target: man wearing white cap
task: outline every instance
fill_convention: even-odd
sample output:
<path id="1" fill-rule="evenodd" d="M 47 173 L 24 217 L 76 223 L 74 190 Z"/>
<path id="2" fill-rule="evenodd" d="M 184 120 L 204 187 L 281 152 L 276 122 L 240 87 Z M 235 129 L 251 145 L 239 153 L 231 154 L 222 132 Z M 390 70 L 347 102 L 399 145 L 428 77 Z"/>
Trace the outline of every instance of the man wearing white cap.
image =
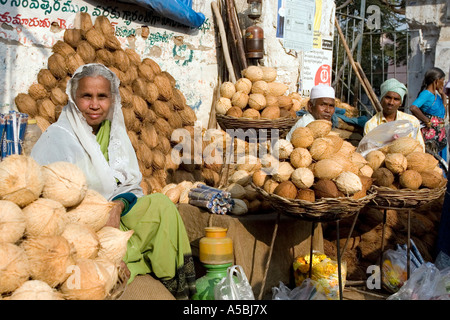
<path id="1" fill-rule="evenodd" d="M 308 102 L 307 109 L 306 113 L 301 117 L 291 129 L 287 135 L 286 140 L 290 141 L 292 134 L 296 128 L 300 127 L 304 127 L 313 121 L 321 119 L 331 121 L 333 115 L 335 111 L 335 93 L 334 89 L 330 86 L 321 84 L 315 86 L 311 89 L 310 98 Z"/>

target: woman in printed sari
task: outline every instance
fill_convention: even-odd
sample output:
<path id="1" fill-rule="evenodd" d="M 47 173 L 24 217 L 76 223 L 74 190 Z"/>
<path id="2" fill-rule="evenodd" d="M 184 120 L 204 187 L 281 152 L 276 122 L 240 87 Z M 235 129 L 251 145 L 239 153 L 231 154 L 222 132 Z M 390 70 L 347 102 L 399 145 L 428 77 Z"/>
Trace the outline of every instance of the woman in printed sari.
<path id="1" fill-rule="evenodd" d="M 44 132 L 33 148 L 31 155 L 37 162 L 43 165 L 58 161 L 70 162 L 78 166 L 85 173 L 89 188 L 97 191 L 110 201 L 116 203 L 111 212 L 107 225 L 134 232 L 128 242 L 127 253 L 121 266 L 129 276 L 128 284 L 139 274 L 151 274 L 161 281 L 177 299 L 189 299 L 195 292 L 195 273 L 189 240 L 183 222 L 175 205 L 163 194 L 144 195 L 140 183 L 142 178 L 134 149 L 128 137 L 121 108 L 121 100 L 119 92 L 119 81 L 115 74 L 103 65 L 94 63 L 81 66 L 74 74 L 67 84 L 68 103 L 63 109 L 57 121 Z"/>
<path id="2" fill-rule="evenodd" d="M 441 69 L 435 67 L 428 70 L 425 75 L 419 95 L 410 107 L 410 112 L 419 119 L 423 125 L 421 129 L 426 146 L 427 145 L 435 151 L 439 152 L 439 155 L 447 162 L 447 137 L 444 119 L 447 113 L 447 111 L 443 102 L 443 93 L 445 74 Z"/>

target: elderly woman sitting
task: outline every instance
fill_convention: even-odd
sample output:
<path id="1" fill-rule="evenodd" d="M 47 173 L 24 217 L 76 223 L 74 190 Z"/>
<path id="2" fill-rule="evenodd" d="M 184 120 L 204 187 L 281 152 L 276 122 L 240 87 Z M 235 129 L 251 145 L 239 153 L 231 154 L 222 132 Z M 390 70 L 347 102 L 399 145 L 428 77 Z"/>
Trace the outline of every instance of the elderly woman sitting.
<path id="1" fill-rule="evenodd" d="M 116 203 L 111 212 L 107 224 L 124 230 L 135 230 L 128 242 L 127 251 L 122 268 L 128 271 L 130 283 L 137 274 L 151 274 L 161 281 L 177 299 L 189 299 L 195 292 L 195 274 L 190 245 L 183 222 L 175 205 L 163 194 L 144 195 L 140 185 L 142 177 L 134 149 L 128 137 L 121 108 L 121 100 L 119 92 L 119 80 L 113 72 L 101 64 L 87 64 L 79 68 L 68 82 L 66 91 L 69 97 L 69 102 L 63 109 L 57 121 L 44 132 L 33 148 L 31 155 L 39 164 L 44 165 L 58 161 L 66 161 L 76 165 L 85 173 L 89 188 L 98 191 L 107 199 Z"/>

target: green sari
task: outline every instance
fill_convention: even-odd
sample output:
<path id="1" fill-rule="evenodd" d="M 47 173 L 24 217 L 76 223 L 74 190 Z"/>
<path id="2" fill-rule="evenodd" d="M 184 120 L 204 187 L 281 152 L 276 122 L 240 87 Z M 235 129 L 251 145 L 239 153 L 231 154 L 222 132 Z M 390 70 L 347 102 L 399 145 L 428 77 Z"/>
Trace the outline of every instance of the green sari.
<path id="1" fill-rule="evenodd" d="M 189 240 L 181 217 L 174 203 L 166 196 L 160 193 L 154 193 L 137 199 L 136 203 L 130 208 L 126 208 L 121 218 L 120 229 L 124 231 L 133 230 L 134 232 L 127 244 L 127 250 L 124 260 L 131 273 L 128 283 L 132 282 L 137 274 L 151 274 L 156 278 L 160 280 L 176 299 L 189 299 L 195 292 L 195 270 Z M 106 159 L 108 160 L 108 147 L 109 141 L 110 123 L 107 119 L 102 125 L 97 134 L 97 140 Z"/>

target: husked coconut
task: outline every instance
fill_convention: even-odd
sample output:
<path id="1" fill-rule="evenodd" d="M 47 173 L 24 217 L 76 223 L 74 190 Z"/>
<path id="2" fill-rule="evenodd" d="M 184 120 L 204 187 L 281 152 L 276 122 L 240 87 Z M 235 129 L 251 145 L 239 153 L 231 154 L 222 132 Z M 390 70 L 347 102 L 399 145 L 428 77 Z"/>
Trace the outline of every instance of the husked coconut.
<path id="1" fill-rule="evenodd" d="M 98 237 L 94 230 L 88 226 L 80 223 L 70 223 L 65 226 L 64 232 L 60 235 L 63 237 L 74 247 L 75 251 L 74 255 L 76 259 L 82 258 L 91 259 L 97 257 L 100 245 Z"/>
<path id="2" fill-rule="evenodd" d="M 109 218 L 109 214 L 112 208 L 116 203 L 108 201 L 100 193 L 92 189 L 88 189 L 84 198 L 78 205 L 74 207 L 67 210 L 68 221 L 74 223 L 82 223 L 87 225 L 91 227 L 94 231 L 98 231 L 100 229 L 105 225 Z"/>
<path id="3" fill-rule="evenodd" d="M 316 199 L 325 198 L 337 198 L 343 196 L 342 192 L 340 192 L 336 185 L 332 180 L 328 179 L 320 179 L 311 187 L 314 191 Z"/>
<path id="4" fill-rule="evenodd" d="M 289 180 L 290 177 L 294 170 L 294 169 L 290 163 L 288 162 L 280 162 L 277 170 L 272 174 L 272 177 L 275 181 L 280 182 L 281 182 Z"/>
<path id="5" fill-rule="evenodd" d="M 259 94 L 266 95 L 268 90 L 268 85 L 266 81 L 260 80 L 255 82 L 254 82 L 252 86 L 251 93 L 255 94 L 255 93 Z"/>
<path id="6" fill-rule="evenodd" d="M 407 136 L 403 137 L 402 137 L 395 140 L 389 145 L 388 149 L 388 153 L 400 153 L 405 156 L 406 156 L 415 150 L 420 143 L 415 139 L 411 137 Z"/>
<path id="7" fill-rule="evenodd" d="M 334 179 L 338 177 L 343 171 L 343 167 L 340 164 L 333 160 L 329 159 L 324 159 L 315 163 L 313 171 L 314 172 L 314 176 L 318 178 L 319 179 Z"/>
<path id="8" fill-rule="evenodd" d="M 263 187 L 265 182 L 269 179 L 269 176 L 262 170 L 264 169 L 261 169 L 254 172 L 252 178 L 253 183 L 258 187 L 262 188 Z"/>
<path id="9" fill-rule="evenodd" d="M 78 259 L 73 269 L 73 273 L 62 285 L 60 290 L 63 294 L 65 299 L 70 300 L 104 300 L 108 294 L 107 289 L 110 279 L 110 275 L 104 266 L 98 262 L 92 259 Z"/>
<path id="10" fill-rule="evenodd" d="M 61 162 L 56 162 L 43 166 L 44 181 L 45 181 L 42 193 L 43 197 L 57 201 L 66 207 L 70 207 L 78 205 L 83 199 L 86 194 L 87 188 L 87 183 L 86 178 L 82 170 L 73 163 L 59 161 Z"/>
<path id="11" fill-rule="evenodd" d="M 243 109 L 247 106 L 249 98 L 249 95 L 243 91 L 238 91 L 232 96 L 231 101 L 232 105 L 240 108 Z"/>
<path id="12" fill-rule="evenodd" d="M 277 97 L 285 94 L 288 89 L 288 87 L 286 84 L 278 82 L 268 82 L 268 90 L 267 94 L 273 96 Z"/>
<path id="13" fill-rule="evenodd" d="M 231 99 L 231 98 L 236 91 L 236 89 L 235 85 L 231 82 L 223 82 L 220 87 L 220 96 L 226 98 Z"/>
<path id="14" fill-rule="evenodd" d="M 370 177 L 372 176 L 374 170 L 367 164 L 368 165 L 365 165 L 361 168 L 359 170 L 359 175 Z"/>
<path id="15" fill-rule="evenodd" d="M 372 150 L 374 151 L 370 151 L 366 156 L 366 160 L 368 164 L 373 170 L 377 170 L 379 167 L 384 165 L 385 155 L 382 151 L 378 150 Z"/>
<path id="16" fill-rule="evenodd" d="M 407 160 L 405 156 L 401 153 L 387 153 L 385 159 L 385 166 L 395 174 L 400 174 L 404 172 L 407 168 Z"/>
<path id="17" fill-rule="evenodd" d="M 11 300 L 64 300 L 63 296 L 60 292 L 53 288 L 43 281 L 39 280 L 29 280 L 25 282 L 19 287 L 15 290 L 9 298 Z"/>
<path id="18" fill-rule="evenodd" d="M 310 189 L 299 189 L 297 194 L 296 199 L 312 202 L 315 202 L 315 195 L 314 190 Z"/>
<path id="19" fill-rule="evenodd" d="M 128 241 L 134 232 L 133 230 L 123 231 L 117 228 L 106 226 L 96 232 L 98 237 L 100 246 L 98 254 L 99 258 L 106 258 L 113 262 L 114 264 L 119 265 L 125 256 L 127 249 L 127 245 Z"/>
<path id="20" fill-rule="evenodd" d="M 26 225 L 25 218 L 21 209 L 18 205 L 13 202 L 5 200 L 0 200 L 0 243 L 5 242 L 12 243 L 16 243 L 24 234 Z"/>
<path id="21" fill-rule="evenodd" d="M 420 172 L 427 170 L 431 170 L 438 165 L 438 160 L 432 155 L 428 153 L 420 152 L 412 152 L 406 156 L 407 162 L 407 169 L 411 169 Z"/>
<path id="22" fill-rule="evenodd" d="M 60 203 L 51 199 L 39 198 L 22 209 L 26 224 L 26 230 L 25 232 L 27 236 L 41 236 L 60 235 L 63 231 L 67 222 L 66 217 L 66 208 Z"/>
<path id="23" fill-rule="evenodd" d="M 0 243 L 0 294 L 11 292 L 15 290 L 20 287 L 23 283 L 27 281 L 30 275 L 30 268 L 28 259 L 26 254 L 24 250 L 20 247 L 14 244 L 10 243 Z"/>
<path id="24" fill-rule="evenodd" d="M 356 147 L 352 145 L 349 141 L 344 140 L 342 146 L 338 152 L 345 155 L 351 155 L 354 151 L 355 153 Z"/>
<path id="25" fill-rule="evenodd" d="M 229 179 L 229 182 L 232 183 L 237 183 L 242 185 L 243 186 L 247 185 L 251 180 L 252 178 L 252 174 L 245 170 L 236 170 Z"/>
<path id="26" fill-rule="evenodd" d="M 432 189 L 440 187 L 444 185 L 445 185 L 446 181 L 443 177 L 442 173 L 435 170 L 425 170 L 420 172 L 420 173 L 422 180 L 422 185 L 423 187 Z"/>
<path id="27" fill-rule="evenodd" d="M 277 72 L 275 68 L 272 67 L 262 66 L 261 65 L 261 69 L 263 73 L 263 77 L 262 80 L 267 82 L 271 82 L 275 81 L 277 76 Z"/>
<path id="28" fill-rule="evenodd" d="M 331 131 L 332 125 L 331 121 L 325 120 L 316 120 L 311 122 L 305 127 L 310 128 L 313 133 L 314 138 L 320 138 L 328 135 Z"/>
<path id="29" fill-rule="evenodd" d="M 37 237 L 28 238 L 21 244 L 29 260 L 31 279 L 40 280 L 44 281 L 52 287 L 55 287 L 63 283 L 69 276 L 67 269 L 75 264 L 74 249 L 64 237 L 60 236 L 41 236 Z"/>
<path id="30" fill-rule="evenodd" d="M 273 193 L 287 199 L 295 199 L 297 195 L 297 189 L 292 181 L 283 181 L 275 188 Z"/>
<path id="31" fill-rule="evenodd" d="M 332 146 L 335 153 L 339 152 L 340 148 L 341 148 L 344 141 L 339 135 L 333 134 L 332 133 L 334 132 L 329 132 L 331 133 L 323 137 L 331 141 Z"/>
<path id="32" fill-rule="evenodd" d="M 387 187 L 391 186 L 394 181 L 395 178 L 393 173 L 388 169 L 384 167 L 380 167 L 374 171 L 372 175 L 373 183 L 375 185 L 383 187 Z"/>
<path id="33" fill-rule="evenodd" d="M 359 153 L 357 152 L 353 152 L 350 156 L 350 160 L 360 169 L 364 166 L 368 164 L 367 160 Z"/>
<path id="34" fill-rule="evenodd" d="M 252 93 L 249 95 L 248 104 L 249 106 L 254 109 L 258 111 L 259 111 L 265 108 L 266 106 L 266 100 L 263 94 L 259 93 Z"/>
<path id="35" fill-rule="evenodd" d="M 270 193 L 274 193 L 275 188 L 279 185 L 279 182 L 276 181 L 271 178 L 269 178 L 264 184 L 263 188 L 266 192 L 270 194 Z"/>
<path id="36" fill-rule="evenodd" d="M 246 118 L 256 120 L 260 118 L 260 113 L 256 110 L 253 108 L 248 108 L 244 110 L 241 117 L 244 118 Z"/>
<path id="37" fill-rule="evenodd" d="M 23 207 L 34 201 L 40 196 L 44 186 L 44 179 L 40 165 L 31 157 L 23 155 L 14 155 L 16 154 L 5 157 L 0 163 L 0 185 L 0 199 L 12 201 L 21 207 Z"/>
<path id="38" fill-rule="evenodd" d="M 297 147 L 308 148 L 312 144 L 314 140 L 314 136 L 312 131 L 310 128 L 306 127 L 297 127 L 293 132 L 291 136 L 291 142 L 296 149 Z"/>
<path id="39" fill-rule="evenodd" d="M 215 109 L 217 114 L 222 114 L 222 115 L 226 114 L 228 110 L 232 107 L 231 100 L 228 98 L 222 97 L 217 101 Z"/>
<path id="40" fill-rule="evenodd" d="M 362 184 L 360 179 L 359 176 L 351 172 L 345 171 L 344 170 L 334 181 L 338 189 L 346 195 L 352 195 L 362 190 Z"/>
<path id="41" fill-rule="evenodd" d="M 243 70 L 243 76 L 253 82 L 255 82 L 263 79 L 263 72 L 260 66 L 256 66 L 252 65 Z"/>
<path id="42" fill-rule="evenodd" d="M 281 114 L 280 112 L 280 108 L 277 106 L 267 106 L 261 111 L 261 115 L 260 118 L 263 119 L 275 119 L 280 118 Z"/>
<path id="43" fill-rule="evenodd" d="M 235 86 L 236 92 L 240 91 L 248 95 L 251 91 L 252 86 L 252 82 L 249 79 L 245 78 L 241 78 L 236 81 Z"/>
<path id="44" fill-rule="evenodd" d="M 237 170 L 244 170 L 252 174 L 253 174 L 254 171 L 261 169 L 262 165 L 261 160 L 257 157 L 253 155 L 249 154 L 237 160 L 237 167 L 236 165 Z"/>
<path id="45" fill-rule="evenodd" d="M 294 148 L 292 144 L 292 143 L 285 139 L 280 139 L 278 140 L 277 140 L 273 147 L 273 155 L 279 159 L 288 159 L 290 156 Z"/>
<path id="46" fill-rule="evenodd" d="M 405 171 L 399 176 L 399 180 L 400 186 L 406 188 L 414 190 L 418 190 L 422 183 L 422 177 L 420 173 L 414 170 L 409 169 Z"/>
<path id="47" fill-rule="evenodd" d="M 289 158 L 291 163 L 294 168 L 307 167 L 312 163 L 312 157 L 309 151 L 305 148 L 298 147 L 292 150 Z"/>
<path id="48" fill-rule="evenodd" d="M 311 155 L 314 160 L 322 160 L 328 158 L 334 153 L 333 146 L 330 140 L 329 140 L 325 138 L 316 138 L 313 142 L 309 148 L 309 151 Z"/>
<path id="49" fill-rule="evenodd" d="M 315 179 L 313 172 L 309 169 L 304 167 L 300 167 L 296 169 L 295 169 L 293 173 L 291 175 L 291 180 L 297 188 L 304 189 L 308 189 L 312 186 L 314 182 L 314 177 Z"/>

